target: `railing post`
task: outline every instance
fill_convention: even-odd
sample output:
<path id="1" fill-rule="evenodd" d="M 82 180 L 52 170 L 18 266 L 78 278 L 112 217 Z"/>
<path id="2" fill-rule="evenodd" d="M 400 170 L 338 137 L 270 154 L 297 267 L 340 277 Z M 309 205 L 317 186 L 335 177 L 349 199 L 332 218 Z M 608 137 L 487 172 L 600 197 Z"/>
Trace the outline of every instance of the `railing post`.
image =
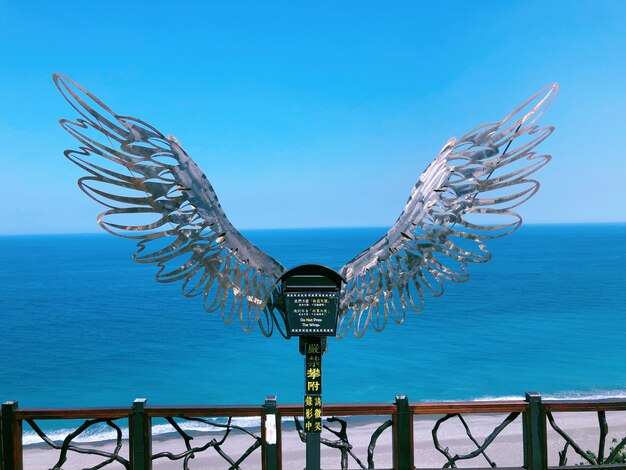
<path id="1" fill-rule="evenodd" d="M 394 468 L 398 470 L 412 470 L 414 467 L 413 434 L 413 428 L 412 417 L 409 406 L 408 398 L 404 395 L 396 396 L 396 415 L 393 429 L 394 433 L 393 439 L 394 443 Z"/>
<path id="2" fill-rule="evenodd" d="M 540 394 L 535 392 L 526 392 L 526 400 L 529 404 L 525 419 L 523 421 L 524 455 L 524 467 L 531 470 L 542 470 L 547 468 L 547 452 L 546 419 L 542 409 L 542 403 Z"/>
<path id="3" fill-rule="evenodd" d="M 132 414 L 130 418 L 130 452 L 131 468 L 134 470 L 152 470 L 152 438 L 151 419 L 147 414 L 145 407 L 147 403 L 146 397 L 134 400 L 132 408 Z"/>
<path id="4" fill-rule="evenodd" d="M 263 466 L 263 470 L 278 470 L 281 468 L 280 449 L 281 438 L 280 429 L 280 417 L 277 411 L 276 400 L 276 396 L 267 396 L 263 406 L 262 433 L 263 445 L 262 450 Z"/>
<path id="5" fill-rule="evenodd" d="M 15 411 L 18 407 L 18 401 L 8 401 L 2 404 L 1 426 L 2 430 L 2 442 L 3 470 L 22 470 L 23 466 L 22 459 L 22 421 L 15 418 Z"/>

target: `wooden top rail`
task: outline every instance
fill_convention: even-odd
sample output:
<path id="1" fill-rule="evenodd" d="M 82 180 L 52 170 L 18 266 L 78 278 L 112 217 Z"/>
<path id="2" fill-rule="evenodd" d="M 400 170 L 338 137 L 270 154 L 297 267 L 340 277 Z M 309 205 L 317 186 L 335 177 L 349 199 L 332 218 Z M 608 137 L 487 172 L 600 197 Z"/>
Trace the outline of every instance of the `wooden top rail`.
<path id="1" fill-rule="evenodd" d="M 15 417 L 18 419 L 97 419 L 101 418 L 108 419 L 115 419 L 127 417 L 132 413 L 132 407 L 103 407 L 101 408 L 61 408 L 57 409 L 39 408 L 19 408 L 15 410 Z"/>
<path id="2" fill-rule="evenodd" d="M 429 415 L 467 413 L 500 413 L 527 412 L 529 403 L 522 400 L 504 401 L 438 402 L 412 403 L 408 406 L 414 415 Z M 263 416 L 263 405 L 216 405 L 214 406 L 146 406 L 145 411 L 149 417 L 244 417 Z M 125 407 L 79 408 L 16 408 L 15 413 L 16 419 L 116 419 L 128 417 L 133 414 L 133 408 Z M 626 411 L 626 399 L 602 399 L 598 400 L 542 400 L 542 412 L 586 412 L 609 411 Z M 325 416 L 349 416 L 394 415 L 397 410 L 394 403 L 354 403 L 350 404 L 327 404 L 323 406 Z M 278 404 L 277 411 L 283 416 L 301 416 L 303 412 L 303 404 Z"/>
<path id="3" fill-rule="evenodd" d="M 528 402 L 521 400 L 511 400 L 509 401 L 481 401 L 459 402 L 434 402 L 416 403 L 410 404 L 410 408 L 413 414 L 419 415 L 440 414 L 473 413 L 498 413 L 527 412 Z"/>
<path id="4" fill-rule="evenodd" d="M 610 399 L 588 400 L 583 401 L 577 400 L 549 400 L 544 399 L 542 402 L 543 411 L 548 412 L 572 412 L 595 411 L 626 411 L 626 399 Z"/>
<path id="5" fill-rule="evenodd" d="M 240 417 L 261 416 L 263 413 L 263 407 L 259 405 L 239 405 L 235 406 L 221 405 L 213 406 L 146 406 L 147 415 L 151 417 L 229 417 L 227 416 Z"/>
<path id="6" fill-rule="evenodd" d="M 146 406 L 145 411 L 149 417 L 225 417 L 229 416 L 240 417 L 263 416 L 263 407 L 259 405 L 217 405 L 213 406 Z M 71 408 L 66 409 L 30 408 L 18 408 L 15 413 L 16 419 L 96 419 L 100 418 L 113 419 L 127 417 L 132 414 L 132 407 L 118 407 L 116 408 Z M 353 415 L 357 416 L 378 415 L 393 415 L 396 411 L 395 405 L 390 403 L 364 403 L 360 404 L 330 404 L 324 405 L 324 412 L 328 415 Z M 303 405 L 298 404 L 277 405 L 277 411 L 284 416 L 301 416 L 303 412 Z"/>

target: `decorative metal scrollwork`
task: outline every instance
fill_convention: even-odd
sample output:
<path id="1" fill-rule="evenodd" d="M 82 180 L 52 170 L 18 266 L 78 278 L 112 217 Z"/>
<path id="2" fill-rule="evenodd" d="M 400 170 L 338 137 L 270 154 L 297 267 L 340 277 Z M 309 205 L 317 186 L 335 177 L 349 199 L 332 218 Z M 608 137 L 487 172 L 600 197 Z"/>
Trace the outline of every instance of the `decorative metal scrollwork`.
<path id="1" fill-rule="evenodd" d="M 229 470 L 240 470 L 239 465 L 258 448 L 262 446 L 262 438 L 242 427 L 238 426 L 232 424 L 232 417 L 228 417 L 226 424 L 201 418 L 184 418 L 185 421 L 189 421 L 198 422 L 218 428 L 224 429 L 224 432 L 219 439 L 214 438 L 205 444 L 200 446 L 193 447 L 191 442 L 194 438 L 181 427 L 179 423 L 172 418 L 165 418 L 185 442 L 186 451 L 176 454 L 169 452 L 160 452 L 153 455 L 152 461 L 163 458 L 171 460 L 182 460 L 184 470 L 189 470 L 189 461 L 194 458 L 198 454 L 212 448 L 222 458 L 229 464 Z M 229 455 L 223 450 L 222 446 L 234 430 L 248 435 L 253 439 L 253 443 L 245 450 L 243 454 L 236 459 Z"/>
<path id="2" fill-rule="evenodd" d="M 336 417 L 328 417 L 325 422 L 332 423 L 339 423 L 340 427 L 338 430 L 333 429 L 326 425 L 322 427 L 337 437 L 337 439 L 331 439 L 321 438 L 320 441 L 325 446 L 339 450 L 341 455 L 341 470 L 348 469 L 350 457 L 362 469 L 375 469 L 374 456 L 375 448 L 379 437 L 387 428 L 391 427 L 394 422 L 390 419 L 381 424 L 371 435 L 368 447 L 367 456 L 367 467 L 357 456 L 353 450 L 353 446 L 349 441 L 347 430 L 348 423 L 344 420 Z M 302 442 L 306 442 L 306 434 L 298 418 L 294 417 L 295 426 Z"/>
<path id="3" fill-rule="evenodd" d="M 490 459 L 486 452 L 486 449 L 502 431 L 505 428 L 514 421 L 521 414 L 518 412 L 513 412 L 508 415 L 502 423 L 495 428 L 489 436 L 487 436 L 482 444 L 479 444 L 478 440 L 474 437 L 469 426 L 461 414 L 448 414 L 437 421 L 432 431 L 433 441 L 436 449 L 445 456 L 447 462 L 442 468 L 456 468 L 456 462 L 463 460 L 468 460 L 476 457 L 482 455 L 491 467 L 497 467 L 496 463 Z M 450 419 L 457 417 L 463 426 L 468 437 L 476 447 L 477 449 L 467 454 L 458 454 L 452 455 L 448 447 L 442 447 L 439 441 L 438 432 L 441 424 Z"/>
<path id="4" fill-rule="evenodd" d="M 599 440 L 597 453 L 583 450 L 563 429 L 558 426 L 551 412 L 546 413 L 550 425 L 565 441 L 565 445 L 562 451 L 559 452 L 559 465 L 564 467 L 567 463 L 567 452 L 570 447 L 581 457 L 585 460 L 579 464 L 600 465 L 624 463 L 625 458 L 626 436 L 622 440 L 614 439 L 612 441 L 615 445 L 611 447 L 609 455 L 605 457 L 606 449 L 606 440 L 609 430 L 605 411 L 598 411 Z"/>
<path id="5" fill-rule="evenodd" d="M 68 452 L 74 452 L 84 454 L 102 456 L 105 460 L 94 466 L 86 468 L 82 470 L 97 470 L 115 462 L 123 465 L 126 469 L 130 470 L 130 461 L 118 455 L 122 446 L 122 431 L 120 427 L 110 419 L 97 419 L 87 420 L 72 432 L 68 434 L 61 444 L 59 444 L 48 437 L 46 433 L 31 419 L 24 420 L 29 424 L 36 434 L 47 444 L 54 449 L 61 451 L 57 462 L 51 468 L 51 470 L 62 470 L 64 465 L 68 458 Z M 98 449 L 89 448 L 72 444 L 73 440 L 75 439 L 89 428 L 100 423 L 104 423 L 113 429 L 116 434 L 116 445 L 113 452 L 108 452 Z"/>

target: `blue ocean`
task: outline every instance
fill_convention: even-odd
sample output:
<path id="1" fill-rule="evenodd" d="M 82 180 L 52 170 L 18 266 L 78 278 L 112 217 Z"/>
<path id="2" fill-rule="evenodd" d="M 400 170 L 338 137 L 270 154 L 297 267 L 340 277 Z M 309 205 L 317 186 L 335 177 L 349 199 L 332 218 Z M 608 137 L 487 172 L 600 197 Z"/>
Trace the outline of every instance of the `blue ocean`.
<path id="1" fill-rule="evenodd" d="M 152 405 L 205 404 L 261 404 L 267 395 L 277 395 L 279 403 L 302 403 L 304 358 L 298 352 L 298 339 L 266 338 L 257 331 L 245 334 L 237 323 L 226 326 L 217 313 L 206 314 L 199 300 L 182 297 L 179 285 L 155 282 L 155 267 L 132 262 L 133 242 L 104 234 L 88 235 L 0 236 L 0 302 L 2 314 L 0 400 L 19 400 L 20 407 L 61 407 L 128 406 L 136 397 L 146 397 Z M 581 225 L 526 225 L 513 234 L 489 244 L 494 257 L 489 263 L 470 266 L 470 282 L 448 285 L 443 297 L 427 298 L 423 313 L 409 313 L 403 325 L 388 325 L 381 334 L 369 329 L 363 338 L 330 339 L 324 359 L 324 402 L 392 402 L 397 394 L 406 394 L 410 401 L 454 400 L 517 397 L 530 390 L 557 397 L 626 397 L 625 333 L 626 329 L 626 224 L 589 224 Z M 245 235 L 287 267 L 310 262 L 338 268 L 385 233 L 383 228 L 245 231 Z"/>

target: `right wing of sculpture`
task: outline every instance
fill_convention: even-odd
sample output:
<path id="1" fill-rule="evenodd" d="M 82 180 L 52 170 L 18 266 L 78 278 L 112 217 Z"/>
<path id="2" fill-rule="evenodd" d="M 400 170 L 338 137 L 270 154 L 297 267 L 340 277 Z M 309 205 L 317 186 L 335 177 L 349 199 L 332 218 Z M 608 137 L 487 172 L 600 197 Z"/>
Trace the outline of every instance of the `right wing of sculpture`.
<path id="1" fill-rule="evenodd" d="M 275 324 L 282 333 L 282 319 L 274 316 L 270 298 L 276 281 L 284 270 L 283 266 L 251 243 L 233 227 L 223 211 L 214 191 L 206 177 L 173 137 L 167 137 L 148 124 L 135 118 L 116 114 L 96 97 L 68 78 L 54 74 L 55 85 L 79 115 L 75 121 L 60 119 L 61 126 L 80 142 L 79 150 L 65 150 L 65 156 L 88 173 L 77 182 L 86 194 L 108 208 L 96 219 L 104 230 L 119 236 L 138 240 L 138 249 L 132 258 L 137 262 L 158 264 L 157 280 L 161 282 L 181 281 L 184 296 L 204 296 L 203 305 L 207 311 L 221 310 L 224 321 L 230 323 L 239 319 L 244 330 L 250 331 L 256 322 L 266 336 L 271 335 Z"/>
<path id="2" fill-rule="evenodd" d="M 529 177 L 550 160 L 550 156 L 536 153 L 535 148 L 552 133 L 553 127 L 541 128 L 534 124 L 551 103 L 559 87 L 554 84 L 540 91 L 500 122 L 482 125 L 458 139 L 451 139 L 418 180 L 400 217 L 387 233 L 377 242 L 347 263 L 339 272 L 348 281 L 342 292 L 338 335 L 342 336 L 352 327 L 356 336 L 362 336 L 370 323 L 377 332 L 383 329 L 389 317 L 397 323 L 403 322 L 407 310 L 421 311 L 425 295 L 438 296 L 444 292 L 444 281 L 463 282 L 469 279 L 467 263 L 487 262 L 491 257 L 484 241 L 511 233 L 521 225 L 521 217 L 513 210 L 537 192 L 540 183 Z"/>

